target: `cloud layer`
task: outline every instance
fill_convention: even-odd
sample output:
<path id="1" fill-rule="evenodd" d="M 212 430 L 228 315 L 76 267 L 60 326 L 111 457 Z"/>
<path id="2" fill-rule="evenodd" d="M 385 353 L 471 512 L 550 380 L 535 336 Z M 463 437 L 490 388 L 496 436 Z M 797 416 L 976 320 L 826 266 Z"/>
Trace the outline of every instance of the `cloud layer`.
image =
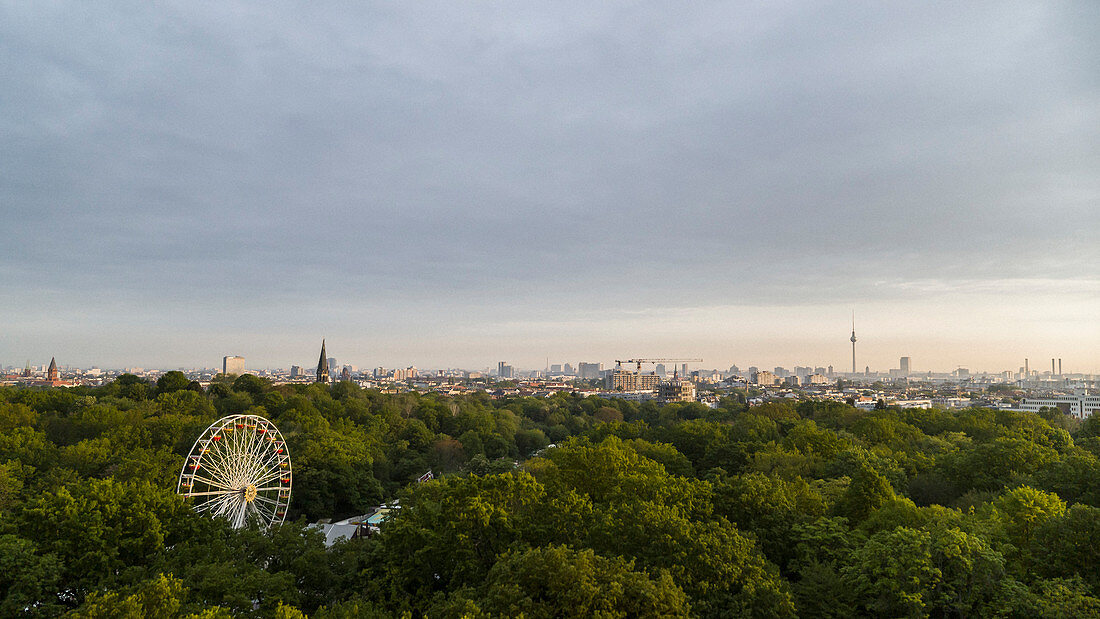
<path id="1" fill-rule="evenodd" d="M 1073 358 L 1081 368 L 1100 372 L 1100 295 L 1095 284 L 1100 210 L 1100 10 L 1095 3 L 889 6 L 815 2 L 649 7 L 614 3 L 472 4 L 117 3 L 113 5 L 0 3 L 0 209 L 6 228 L 0 259 L 6 337 L 0 339 L 0 364 L 57 354 L 82 364 L 209 365 L 223 354 L 241 353 L 258 366 L 305 361 L 320 335 L 339 336 L 356 364 L 483 365 L 501 357 L 538 367 L 546 355 L 610 359 L 623 354 L 702 354 L 714 364 L 845 362 L 847 311 L 853 307 L 880 331 L 866 337 L 872 367 L 883 367 L 911 349 L 926 350 L 928 367 L 1015 367 L 1018 356 Z"/>

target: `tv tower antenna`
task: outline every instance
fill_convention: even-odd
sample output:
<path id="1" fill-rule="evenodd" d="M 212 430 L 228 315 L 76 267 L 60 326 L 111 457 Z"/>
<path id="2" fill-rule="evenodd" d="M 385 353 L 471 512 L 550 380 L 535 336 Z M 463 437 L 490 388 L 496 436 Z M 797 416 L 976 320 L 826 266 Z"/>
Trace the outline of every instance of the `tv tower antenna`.
<path id="1" fill-rule="evenodd" d="M 857 340 L 854 323 L 854 309 L 852 315 L 852 331 L 851 335 L 850 340 L 852 344 L 852 371 L 853 375 L 856 374 L 856 344 Z"/>

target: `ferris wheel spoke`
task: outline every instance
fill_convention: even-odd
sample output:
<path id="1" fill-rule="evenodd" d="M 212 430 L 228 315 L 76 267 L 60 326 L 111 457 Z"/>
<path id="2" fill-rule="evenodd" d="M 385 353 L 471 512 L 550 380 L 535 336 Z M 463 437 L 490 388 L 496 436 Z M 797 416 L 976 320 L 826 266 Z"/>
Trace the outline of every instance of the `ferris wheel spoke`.
<path id="1" fill-rule="evenodd" d="M 196 511 L 205 511 L 210 510 L 221 504 L 222 502 L 226 501 L 229 495 L 220 495 L 201 502 L 195 505 Z"/>
<path id="2" fill-rule="evenodd" d="M 248 477 L 249 481 L 252 485 L 260 485 L 266 483 L 278 476 L 280 469 L 277 463 L 268 463 L 261 466 L 257 465 L 250 473 Z"/>
<path id="3" fill-rule="evenodd" d="M 248 475 L 250 477 L 254 477 L 266 467 L 273 456 L 278 455 L 268 442 L 264 439 L 256 439 L 254 436 L 254 442 L 250 447 L 249 453 L 250 457 Z"/>
<path id="4" fill-rule="evenodd" d="M 237 511 L 237 521 L 239 522 L 238 527 L 244 527 L 249 520 L 249 510 L 250 502 L 244 500 L 244 504 Z"/>
<path id="5" fill-rule="evenodd" d="M 184 495 L 190 497 L 209 496 L 217 496 L 238 493 L 240 492 L 236 490 L 218 490 L 216 491 L 190 492 Z"/>
<path id="6" fill-rule="evenodd" d="M 240 503 L 240 501 L 232 499 L 222 503 L 220 507 L 215 511 L 215 515 L 230 517 L 237 509 Z"/>
<path id="7" fill-rule="evenodd" d="M 267 524 L 271 522 L 274 512 L 269 510 L 262 506 L 254 502 L 252 505 L 253 512 L 262 523 Z"/>
<path id="8" fill-rule="evenodd" d="M 259 515 L 267 522 L 271 522 L 274 518 L 278 505 L 270 506 L 258 503 L 254 503 L 254 508 Z"/>
<path id="9" fill-rule="evenodd" d="M 213 487 L 228 491 L 232 491 L 236 489 L 230 487 L 222 482 L 197 475 L 194 475 L 193 479 Z"/>
<path id="10" fill-rule="evenodd" d="M 248 509 L 248 505 L 234 505 L 232 509 L 228 512 L 229 521 L 233 523 L 233 529 L 240 529 L 243 523 L 241 520 L 243 520 L 242 516 L 245 509 Z"/>
<path id="11" fill-rule="evenodd" d="M 209 512 L 215 515 L 221 515 L 226 507 L 233 502 L 234 497 L 226 495 L 228 496 L 222 496 L 206 502 L 196 507 L 196 511 L 202 512 L 204 511 Z"/>
<path id="12" fill-rule="evenodd" d="M 225 480 L 229 480 L 229 472 L 226 466 L 224 455 L 220 449 L 216 449 L 200 460 L 200 468 L 204 466 L 213 472 L 219 477 Z"/>
<path id="13" fill-rule="evenodd" d="M 268 504 L 278 506 L 278 501 L 265 497 L 257 496 L 254 502 Z"/>
<path id="14" fill-rule="evenodd" d="M 268 471 L 265 475 L 254 481 L 254 485 L 259 485 L 271 481 L 280 477 L 285 472 L 289 472 L 289 470 L 284 472 L 281 468 L 277 468 Z"/>

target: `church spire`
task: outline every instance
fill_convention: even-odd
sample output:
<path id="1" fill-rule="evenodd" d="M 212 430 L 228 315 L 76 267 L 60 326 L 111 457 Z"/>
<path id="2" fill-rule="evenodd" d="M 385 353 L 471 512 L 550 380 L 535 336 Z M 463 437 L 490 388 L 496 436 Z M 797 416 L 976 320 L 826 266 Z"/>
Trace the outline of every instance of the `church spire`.
<path id="1" fill-rule="evenodd" d="M 50 381 L 58 381 L 58 370 L 55 358 L 51 358 L 51 362 L 48 368 L 47 375 L 47 379 Z"/>
<path id="2" fill-rule="evenodd" d="M 319 362 L 317 367 L 316 378 L 316 382 L 327 383 L 329 382 L 329 369 L 325 346 L 325 341 L 323 338 Z"/>

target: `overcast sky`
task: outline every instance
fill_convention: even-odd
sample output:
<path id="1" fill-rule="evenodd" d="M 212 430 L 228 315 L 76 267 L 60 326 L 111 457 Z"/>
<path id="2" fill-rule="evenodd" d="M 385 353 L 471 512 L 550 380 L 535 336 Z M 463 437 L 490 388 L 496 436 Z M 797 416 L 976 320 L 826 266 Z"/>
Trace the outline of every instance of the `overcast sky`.
<path id="1" fill-rule="evenodd" d="M 521 367 L 642 356 L 701 356 L 704 367 L 826 365 L 850 368 L 850 313 L 855 310 L 862 366 L 884 371 L 909 354 L 915 370 L 1002 370 L 1062 358 L 1066 372 L 1100 370 L 1100 2 L 918 2 L 601 3 L 60 2 L 0 0 L 0 365 L 44 364 L 213 368 L 225 354 L 245 355 L 249 368 L 314 363 L 322 336 L 337 360 L 362 366 L 485 367 L 504 359 Z"/>

